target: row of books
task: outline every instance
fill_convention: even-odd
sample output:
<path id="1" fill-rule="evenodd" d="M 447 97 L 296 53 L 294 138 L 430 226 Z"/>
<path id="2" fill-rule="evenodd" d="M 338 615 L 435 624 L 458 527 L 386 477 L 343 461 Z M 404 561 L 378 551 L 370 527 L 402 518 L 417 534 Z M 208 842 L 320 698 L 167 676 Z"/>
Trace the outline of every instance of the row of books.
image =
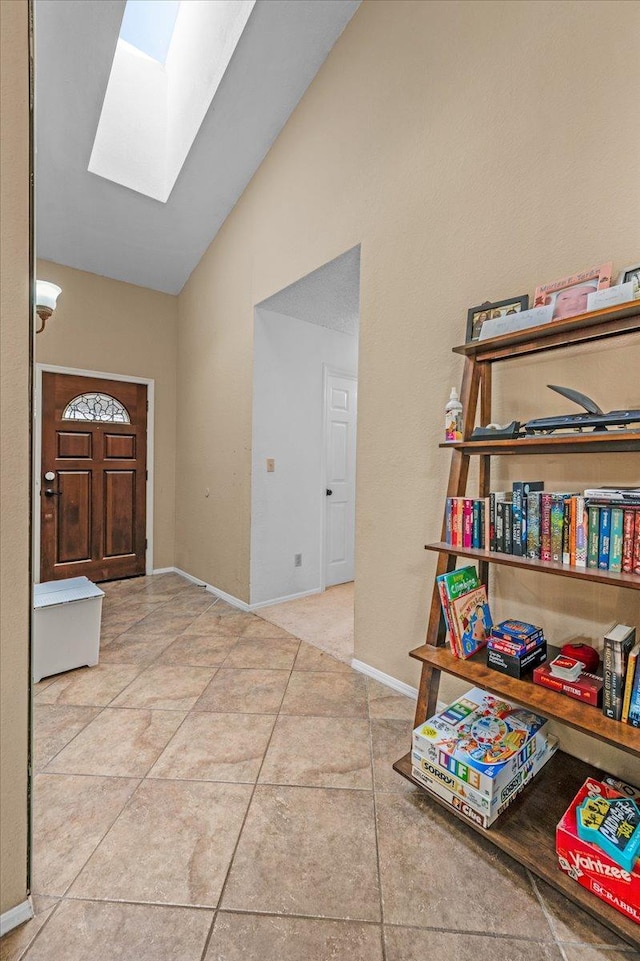
<path id="1" fill-rule="evenodd" d="M 486 644 L 492 625 L 492 620 L 487 598 L 486 586 L 481 585 L 475 566 L 468 566 L 438 576 L 437 581 L 443 615 L 448 635 L 452 653 L 456 657 L 466 659 Z"/>
<path id="2" fill-rule="evenodd" d="M 619 490 L 601 489 L 588 490 L 582 493 L 544 491 L 544 482 L 514 482 L 512 491 L 494 492 L 484 499 L 447 498 L 445 523 L 446 543 L 459 548 L 481 549 L 581 567 L 640 574 L 640 491 L 635 490 L 625 493 Z"/>

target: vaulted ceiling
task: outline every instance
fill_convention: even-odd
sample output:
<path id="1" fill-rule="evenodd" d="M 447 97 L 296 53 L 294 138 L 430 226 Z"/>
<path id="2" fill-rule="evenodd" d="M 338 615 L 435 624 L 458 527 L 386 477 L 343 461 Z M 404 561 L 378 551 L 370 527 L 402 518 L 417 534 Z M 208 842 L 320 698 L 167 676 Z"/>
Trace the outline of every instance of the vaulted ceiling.
<path id="1" fill-rule="evenodd" d="M 124 281 L 173 294 L 178 293 L 237 201 L 357 7 L 361 0 L 258 0 L 166 204 L 87 171 L 124 12 L 125 0 L 37 0 L 35 10 L 36 48 L 36 245 L 38 257 Z"/>

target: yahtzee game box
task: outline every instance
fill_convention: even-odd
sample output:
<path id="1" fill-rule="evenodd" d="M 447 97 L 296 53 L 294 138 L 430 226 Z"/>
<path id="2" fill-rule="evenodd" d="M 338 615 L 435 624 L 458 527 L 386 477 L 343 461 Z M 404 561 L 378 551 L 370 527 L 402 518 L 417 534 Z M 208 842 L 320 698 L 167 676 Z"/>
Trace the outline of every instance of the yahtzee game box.
<path id="1" fill-rule="evenodd" d="M 640 860 L 636 860 L 631 870 L 612 858 L 601 846 L 579 837 L 578 824 L 579 809 L 589 798 L 594 802 L 609 802 L 615 799 L 628 798 L 627 792 L 622 792 L 603 782 L 587 779 L 559 823 L 556 832 L 556 847 L 560 868 L 585 888 L 629 918 L 640 924 Z"/>
<path id="2" fill-rule="evenodd" d="M 419 759 L 424 759 L 428 765 L 427 772 L 434 778 L 439 772 L 468 786 L 478 796 L 486 799 L 485 810 L 491 810 L 509 796 L 531 769 L 548 751 L 547 719 L 528 710 L 475 687 L 445 709 L 430 718 L 413 731 L 412 751 Z"/>

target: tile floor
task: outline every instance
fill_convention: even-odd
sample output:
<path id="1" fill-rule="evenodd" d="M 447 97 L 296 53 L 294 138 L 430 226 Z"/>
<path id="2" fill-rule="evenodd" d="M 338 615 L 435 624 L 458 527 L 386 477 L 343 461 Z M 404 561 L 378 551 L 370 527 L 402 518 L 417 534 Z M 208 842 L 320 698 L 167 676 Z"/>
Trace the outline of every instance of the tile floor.
<path id="1" fill-rule="evenodd" d="M 348 666 L 259 618 L 237 611 L 173 574 L 106 584 L 101 665 L 42 681 L 35 692 L 35 775 L 34 919 L 0 941 L 0 961 L 369 961 L 630 961 L 639 955 L 461 824 L 456 824 L 391 770 L 391 763 L 407 748 L 414 706 L 408 700 L 352 671 Z"/>

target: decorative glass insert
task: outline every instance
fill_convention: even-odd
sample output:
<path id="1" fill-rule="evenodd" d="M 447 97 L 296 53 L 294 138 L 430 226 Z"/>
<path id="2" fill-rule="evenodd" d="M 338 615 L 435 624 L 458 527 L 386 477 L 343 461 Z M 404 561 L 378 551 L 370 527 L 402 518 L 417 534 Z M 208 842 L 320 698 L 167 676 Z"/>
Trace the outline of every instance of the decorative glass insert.
<path id="1" fill-rule="evenodd" d="M 86 421 L 94 421 L 129 424 L 131 423 L 129 414 L 125 407 L 116 399 L 109 395 L 98 392 L 86 392 L 72 399 L 65 409 L 62 416 L 63 420 Z"/>

